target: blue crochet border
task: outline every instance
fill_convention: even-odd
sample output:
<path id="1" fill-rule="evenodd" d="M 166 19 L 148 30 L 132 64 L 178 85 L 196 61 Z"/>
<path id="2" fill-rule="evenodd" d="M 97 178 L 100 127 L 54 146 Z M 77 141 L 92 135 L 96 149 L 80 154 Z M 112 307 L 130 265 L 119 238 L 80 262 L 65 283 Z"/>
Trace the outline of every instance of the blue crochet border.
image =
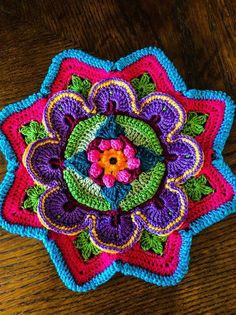
<path id="1" fill-rule="evenodd" d="M 39 93 L 34 94 L 19 102 L 9 105 L 2 110 L 0 114 L 0 126 L 4 120 L 12 114 L 30 106 L 38 99 L 47 96 L 50 92 L 50 87 L 55 79 L 62 61 L 67 58 L 76 58 L 94 67 L 101 68 L 106 71 L 117 70 L 121 70 L 143 57 L 149 55 L 154 55 L 166 70 L 171 81 L 176 90 L 191 98 L 219 99 L 225 101 L 226 107 L 224 121 L 216 137 L 213 147 L 216 153 L 216 160 L 212 163 L 232 185 L 236 192 L 236 178 L 223 160 L 222 153 L 225 143 L 230 131 L 233 121 L 235 106 L 231 98 L 222 92 L 210 91 L 187 90 L 185 83 L 172 63 L 160 49 L 154 47 L 149 47 L 137 51 L 115 62 L 101 60 L 85 53 L 79 50 L 67 50 L 60 53 L 54 57 L 48 71 Z M 160 276 L 138 267 L 132 266 L 129 263 L 115 262 L 100 274 L 95 277 L 89 282 L 83 285 L 78 285 L 75 281 L 59 249 L 54 241 L 48 239 L 48 233 L 46 229 L 27 227 L 10 224 L 0 215 L 0 225 L 10 232 L 23 236 L 32 237 L 42 240 L 47 249 L 61 279 L 69 289 L 79 292 L 84 292 L 95 288 L 110 279 L 116 272 L 120 272 L 126 275 L 132 275 L 159 286 L 167 286 L 174 285 L 181 281 L 184 276 L 187 272 L 189 263 L 189 254 L 192 240 L 192 236 L 198 233 L 205 228 L 222 219 L 226 216 L 236 211 L 236 195 L 233 200 L 204 216 L 192 223 L 190 231 L 179 231 L 182 238 L 182 245 L 180 251 L 180 258 L 178 266 L 175 272 L 172 276 Z M 0 186 L 0 213 L 1 213 L 4 200 L 14 180 L 14 174 L 19 164 L 13 150 L 4 134 L 0 130 L 0 148 L 8 162 L 7 167 L 7 172 Z"/>

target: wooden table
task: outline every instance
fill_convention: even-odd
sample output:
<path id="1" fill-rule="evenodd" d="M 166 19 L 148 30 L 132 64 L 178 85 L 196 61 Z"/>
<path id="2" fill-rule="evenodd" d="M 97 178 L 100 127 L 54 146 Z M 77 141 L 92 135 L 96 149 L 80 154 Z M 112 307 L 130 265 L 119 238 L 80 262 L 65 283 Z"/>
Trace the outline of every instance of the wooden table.
<path id="1" fill-rule="evenodd" d="M 2 109 L 7 103 L 15 102 L 38 90 L 53 56 L 61 50 L 69 48 L 80 48 L 98 57 L 114 60 L 139 48 L 156 45 L 163 49 L 177 67 L 190 88 L 224 90 L 236 100 L 236 44 L 235 40 L 236 6 L 235 0 L 159 1 L 155 0 L 131 1 L 123 0 L 115 1 L 95 1 L 11 0 L 1 0 L 0 5 L 0 104 Z M 15 314 L 236 314 L 236 241 L 235 232 L 236 216 L 234 215 L 206 230 L 194 238 L 191 253 L 190 271 L 178 287 L 160 288 L 137 279 L 118 274 L 111 280 L 94 291 L 86 294 L 75 293 L 66 289 L 58 277 L 46 251 L 40 241 L 22 238 L 0 230 L 0 313 L 8 315 Z M 225 148 L 224 155 L 226 160 L 236 171 L 236 123 Z M 5 171 L 5 163 L 1 156 L 1 176 Z"/>

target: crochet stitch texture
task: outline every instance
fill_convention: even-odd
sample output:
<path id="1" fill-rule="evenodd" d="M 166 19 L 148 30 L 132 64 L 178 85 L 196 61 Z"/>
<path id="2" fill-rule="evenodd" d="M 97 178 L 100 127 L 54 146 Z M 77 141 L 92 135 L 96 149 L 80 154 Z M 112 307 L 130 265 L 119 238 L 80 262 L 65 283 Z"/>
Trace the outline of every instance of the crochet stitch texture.
<path id="1" fill-rule="evenodd" d="M 17 103 L 5 107 L 0 114 L 0 145 L 7 161 L 7 173 L 0 187 L 0 225 L 11 232 L 42 240 L 50 255 L 62 280 L 69 289 L 81 292 L 95 288 L 109 279 L 117 272 L 135 276 L 160 286 L 176 285 L 187 272 L 192 237 L 203 229 L 234 212 L 236 208 L 236 178 L 223 160 L 222 152 L 232 124 L 235 108 L 233 101 L 224 92 L 188 90 L 176 69 L 159 48 L 144 48 L 114 63 L 97 59 L 78 50 L 66 50 L 54 58 L 39 92 Z"/>

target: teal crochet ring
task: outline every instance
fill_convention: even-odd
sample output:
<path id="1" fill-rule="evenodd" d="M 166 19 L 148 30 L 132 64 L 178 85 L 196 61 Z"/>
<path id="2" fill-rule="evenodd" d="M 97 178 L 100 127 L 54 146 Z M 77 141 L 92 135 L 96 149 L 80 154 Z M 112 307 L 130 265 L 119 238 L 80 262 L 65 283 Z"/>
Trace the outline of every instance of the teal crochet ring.
<path id="1" fill-rule="evenodd" d="M 188 270 L 189 256 L 192 238 L 203 229 L 219 221 L 236 210 L 236 178 L 224 161 L 222 152 L 233 122 L 235 105 L 229 96 L 222 92 L 189 90 L 173 65 L 161 50 L 156 48 L 144 48 L 114 62 L 100 60 L 78 50 L 67 50 L 55 56 L 39 91 L 23 100 L 5 107 L 0 114 L 0 146 L 7 162 L 7 172 L 0 186 L 0 225 L 10 232 L 41 240 L 47 249 L 61 279 L 69 289 L 79 292 L 84 292 L 95 288 L 108 280 L 117 272 L 134 276 L 159 286 L 171 286 L 179 283 Z"/>

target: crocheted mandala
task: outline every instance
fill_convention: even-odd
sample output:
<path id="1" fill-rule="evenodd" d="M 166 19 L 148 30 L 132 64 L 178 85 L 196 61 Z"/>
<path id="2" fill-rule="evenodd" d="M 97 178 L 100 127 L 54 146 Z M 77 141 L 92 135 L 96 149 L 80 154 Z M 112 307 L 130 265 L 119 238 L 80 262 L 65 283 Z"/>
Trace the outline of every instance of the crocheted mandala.
<path id="1" fill-rule="evenodd" d="M 20 102 L 8 106 L 0 113 L 1 149 L 8 162 L 7 173 L 0 187 L 0 222 L 3 227 L 12 232 L 42 240 L 47 248 L 61 278 L 70 289 L 77 291 L 89 290 L 108 280 L 117 271 L 136 276 L 157 285 L 173 285 L 180 281 L 187 271 L 192 236 L 208 226 L 220 220 L 235 210 L 236 179 L 224 162 L 221 154 L 233 120 L 234 106 L 232 99 L 222 92 L 188 90 L 174 67 L 160 49 L 146 47 L 114 63 L 97 59 L 77 50 L 64 51 L 55 57 L 39 92 Z"/>

